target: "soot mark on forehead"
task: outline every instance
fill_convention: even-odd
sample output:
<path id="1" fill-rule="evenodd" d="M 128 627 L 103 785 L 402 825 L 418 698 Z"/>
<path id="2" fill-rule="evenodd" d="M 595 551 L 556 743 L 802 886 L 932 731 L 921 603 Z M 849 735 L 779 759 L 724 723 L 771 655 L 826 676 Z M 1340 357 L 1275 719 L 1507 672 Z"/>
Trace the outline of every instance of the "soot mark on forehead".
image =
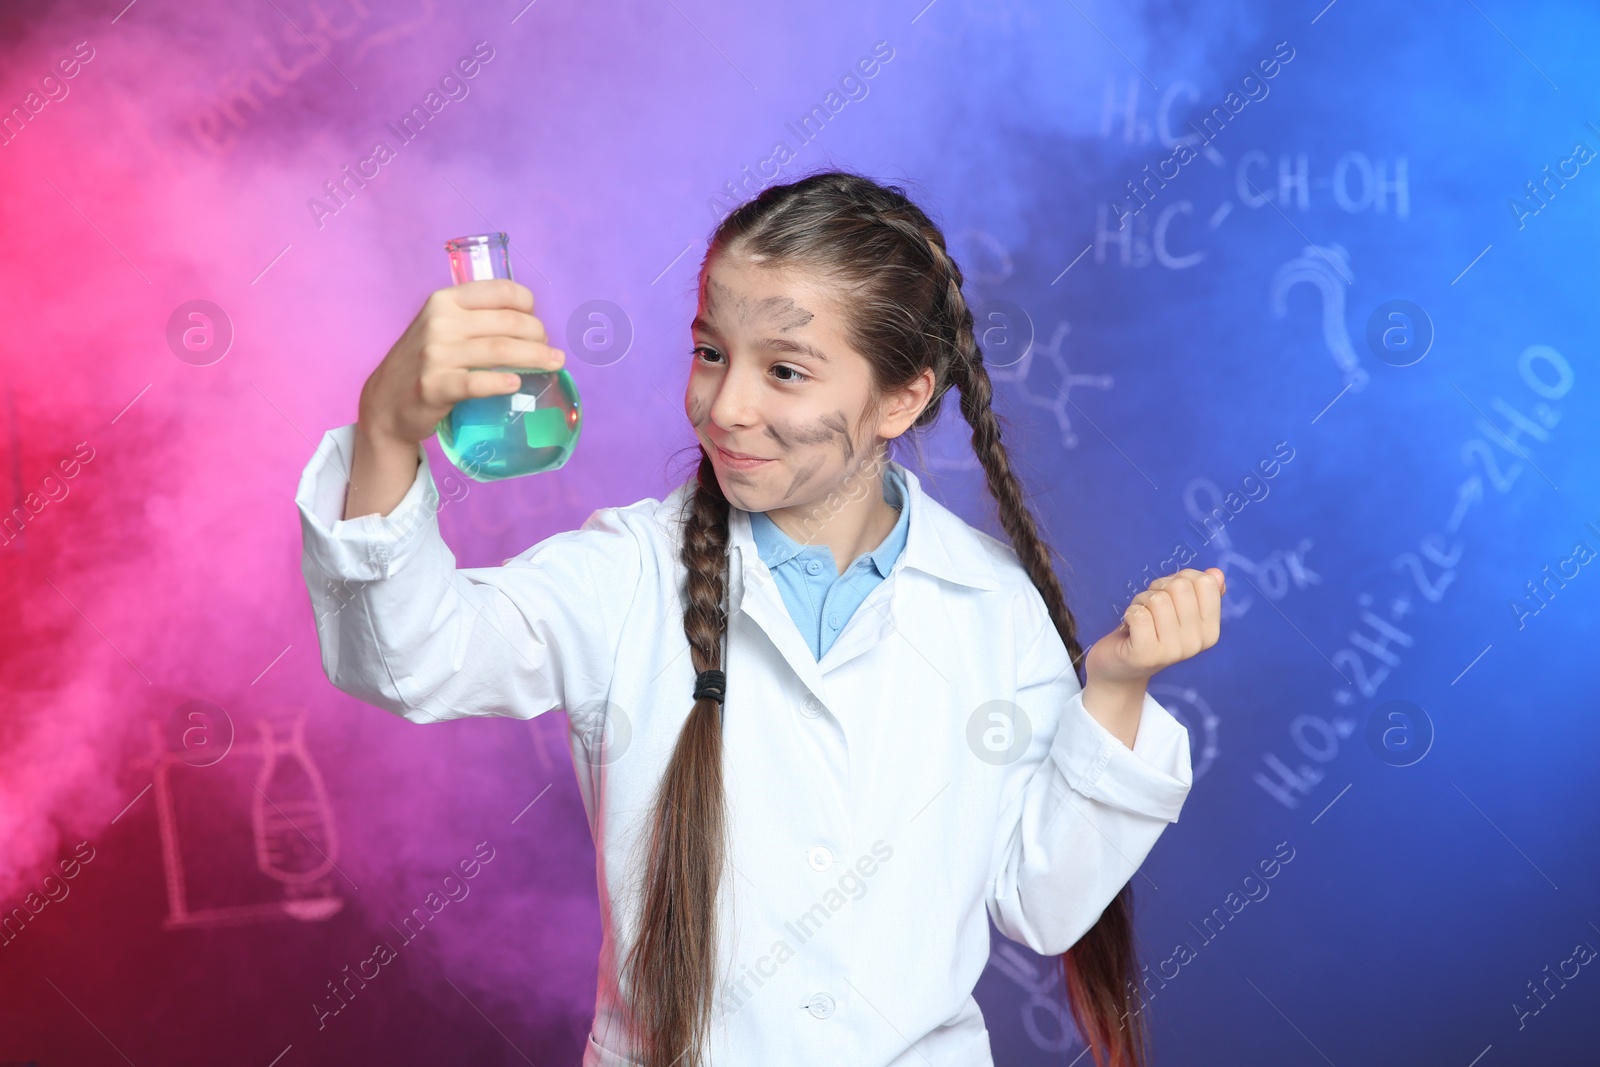
<path id="1" fill-rule="evenodd" d="M 815 317 L 812 312 L 796 304 L 792 298 L 787 296 L 772 296 L 761 301 L 754 307 L 753 315 L 770 320 L 782 333 L 805 326 Z"/>
<path id="2" fill-rule="evenodd" d="M 715 318 L 716 312 L 720 303 L 732 295 L 731 289 L 708 275 L 702 290 L 704 306 L 707 318 Z"/>
<path id="3" fill-rule="evenodd" d="M 790 295 L 774 295 L 755 301 L 741 294 L 734 305 L 739 325 L 745 326 L 756 320 L 770 324 L 782 332 L 789 332 L 809 324 L 816 317 L 813 312 L 797 304 Z M 705 290 L 706 318 L 715 319 L 719 305 L 735 296 L 733 289 L 708 275 Z"/>

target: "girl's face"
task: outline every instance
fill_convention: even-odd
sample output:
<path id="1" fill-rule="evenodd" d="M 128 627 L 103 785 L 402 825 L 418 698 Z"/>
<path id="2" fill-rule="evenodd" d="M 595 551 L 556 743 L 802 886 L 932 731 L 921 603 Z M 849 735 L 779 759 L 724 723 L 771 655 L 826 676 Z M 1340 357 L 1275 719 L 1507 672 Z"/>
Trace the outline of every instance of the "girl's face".
<path id="1" fill-rule="evenodd" d="M 911 424 L 931 391 L 933 373 L 926 371 L 927 387 L 886 398 L 879 414 L 868 413 L 872 386 L 868 360 L 847 343 L 837 290 L 808 272 L 764 266 L 744 255 L 715 256 L 701 280 L 698 314 L 692 325 L 692 364 L 685 396 L 685 411 L 711 461 L 726 499 L 741 510 L 765 512 L 816 504 L 861 476 L 881 480 L 882 438 L 898 436 Z"/>

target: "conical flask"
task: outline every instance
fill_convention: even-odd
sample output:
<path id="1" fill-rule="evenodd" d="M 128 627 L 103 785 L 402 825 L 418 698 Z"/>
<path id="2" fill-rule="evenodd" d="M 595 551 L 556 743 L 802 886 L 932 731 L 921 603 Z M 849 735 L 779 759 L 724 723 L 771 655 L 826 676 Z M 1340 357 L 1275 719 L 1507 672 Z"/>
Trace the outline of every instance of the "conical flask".
<path id="1" fill-rule="evenodd" d="M 576 385 L 565 368 L 555 371 L 497 367 L 487 369 L 517 372 L 523 383 L 516 393 L 461 400 L 436 427 L 443 454 L 459 469 L 475 480 L 487 482 L 560 469 L 570 458 L 581 432 L 582 408 Z M 496 277 L 512 278 L 505 232 L 458 237 L 445 243 L 455 284 Z"/>

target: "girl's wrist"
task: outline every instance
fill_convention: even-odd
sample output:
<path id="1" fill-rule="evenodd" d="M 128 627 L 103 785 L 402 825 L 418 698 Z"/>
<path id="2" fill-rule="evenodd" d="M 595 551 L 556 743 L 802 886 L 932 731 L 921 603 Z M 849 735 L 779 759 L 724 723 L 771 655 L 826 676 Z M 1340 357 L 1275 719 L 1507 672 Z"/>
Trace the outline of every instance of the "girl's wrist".
<path id="1" fill-rule="evenodd" d="M 389 515 L 406 495 L 416 478 L 420 461 L 416 444 L 408 445 L 398 439 L 372 433 L 358 422 L 354 437 L 354 444 L 343 518 L 351 519 L 368 514 Z"/>
<path id="2" fill-rule="evenodd" d="M 1147 686 L 1147 678 L 1128 681 L 1108 681 L 1091 676 L 1084 688 L 1082 696 L 1084 708 L 1093 718 L 1131 749 L 1136 738 Z"/>

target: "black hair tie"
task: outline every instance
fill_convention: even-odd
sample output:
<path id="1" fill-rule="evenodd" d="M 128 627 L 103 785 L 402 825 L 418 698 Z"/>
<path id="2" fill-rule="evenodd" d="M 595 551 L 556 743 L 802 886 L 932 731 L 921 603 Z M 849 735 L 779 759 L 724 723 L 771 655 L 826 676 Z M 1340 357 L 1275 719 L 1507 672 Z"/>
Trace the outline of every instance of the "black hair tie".
<path id="1" fill-rule="evenodd" d="M 711 698 L 722 704 L 724 700 L 725 690 L 725 674 L 722 670 L 711 669 L 699 672 L 697 676 L 693 695 L 694 699 Z"/>

